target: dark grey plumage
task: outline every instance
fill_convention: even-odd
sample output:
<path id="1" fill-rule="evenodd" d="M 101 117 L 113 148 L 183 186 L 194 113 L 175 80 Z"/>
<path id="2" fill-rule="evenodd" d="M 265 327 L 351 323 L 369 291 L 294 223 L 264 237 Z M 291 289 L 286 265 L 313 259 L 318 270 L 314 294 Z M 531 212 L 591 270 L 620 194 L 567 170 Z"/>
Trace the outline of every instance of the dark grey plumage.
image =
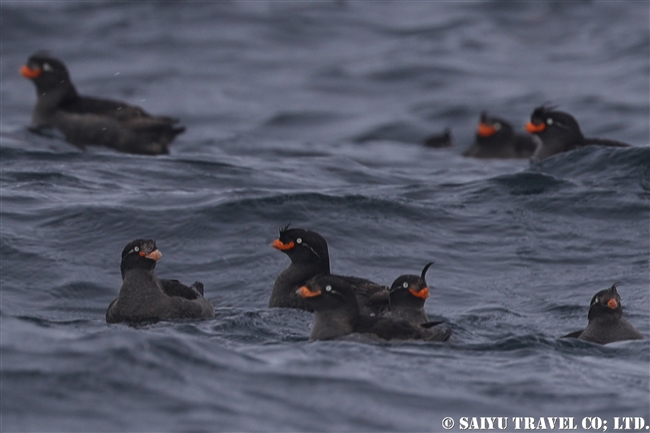
<path id="1" fill-rule="evenodd" d="M 390 309 L 381 315 L 389 318 L 404 320 L 414 325 L 420 326 L 430 321 L 424 309 L 425 300 L 429 297 L 429 289 L 425 278 L 426 273 L 433 262 L 429 262 L 423 269 L 420 275 L 403 275 L 398 277 L 392 284 L 389 291 L 389 301 Z"/>
<path id="2" fill-rule="evenodd" d="M 296 290 L 307 282 L 311 278 L 317 275 L 330 275 L 330 262 L 327 242 L 322 236 L 314 231 L 286 226 L 280 230 L 280 236 L 271 245 L 288 256 L 291 261 L 290 265 L 277 276 L 269 302 L 269 308 L 293 308 L 312 311 L 312 305 L 296 294 Z M 365 314 L 378 313 L 388 308 L 388 288 L 363 278 L 346 276 L 340 276 L 351 284 L 359 300 L 360 307 Z"/>
<path id="3" fill-rule="evenodd" d="M 121 270 L 123 281 L 118 297 L 110 303 L 106 313 L 106 321 L 110 323 L 127 322 L 132 323 L 153 322 L 161 320 L 167 320 L 197 318 L 208 318 L 214 316 L 214 308 L 210 302 L 203 297 L 203 283 L 197 282 L 188 287 L 176 280 L 161 280 L 155 274 L 156 262 L 162 255 L 157 248 L 154 240 L 138 239 L 127 244 L 122 253 Z"/>
<path id="4" fill-rule="evenodd" d="M 584 137 L 578 124 L 575 118 L 569 114 L 561 111 L 556 111 L 552 107 L 544 106 L 536 107 L 531 115 L 530 122 L 527 123 L 526 128 L 529 133 L 534 134 L 539 137 L 541 143 L 533 156 L 534 159 L 542 160 L 556 154 L 572 150 L 589 145 L 597 145 L 615 147 L 631 147 L 628 144 L 613 140 Z"/>
<path id="5" fill-rule="evenodd" d="M 588 314 L 588 326 L 583 330 L 573 332 L 562 337 L 563 338 L 575 338 L 600 344 L 606 344 L 618 341 L 644 339 L 643 335 L 630 324 L 623 316 L 621 300 L 614 283 L 609 289 L 601 290 L 592 298 Z"/>
<path id="6" fill-rule="evenodd" d="M 384 340 L 411 340 L 444 341 L 448 340 L 451 334 L 451 330 L 438 328 L 426 329 L 403 320 L 399 320 L 382 317 L 361 315 L 353 286 L 344 278 L 333 275 L 319 275 L 309 280 L 305 285 L 298 289 L 297 293 L 311 305 L 315 313 L 310 338 L 314 340 L 324 340 L 340 338 L 354 333 L 369 334 Z"/>
<path id="7" fill-rule="evenodd" d="M 470 148 L 463 153 L 463 156 L 478 158 L 497 158 L 501 159 L 522 158 L 530 158 L 534 153 L 537 147 L 537 143 L 533 137 L 528 134 L 516 133 L 511 124 L 501 118 L 490 116 L 485 112 L 482 111 L 474 142 Z"/>
<path id="8" fill-rule="evenodd" d="M 178 120 L 170 117 L 162 116 L 152 116 L 139 107 L 129 105 L 123 102 L 84 96 L 79 95 L 71 81 L 66 67 L 61 60 L 42 54 L 35 54 L 29 58 L 27 64 L 20 69 L 23 76 L 32 80 L 36 87 L 37 101 L 33 111 L 31 129 L 36 132 L 52 128 L 59 130 L 71 144 L 84 149 L 88 145 L 96 145 L 108 147 L 122 152 L 149 155 L 168 154 L 170 144 L 176 136 L 186 129 L 181 126 L 176 126 Z"/>
<path id="9" fill-rule="evenodd" d="M 454 140 L 450 128 L 446 128 L 444 132 L 440 134 L 433 135 L 428 137 L 424 140 L 424 146 L 434 148 L 439 148 L 454 147 Z"/>

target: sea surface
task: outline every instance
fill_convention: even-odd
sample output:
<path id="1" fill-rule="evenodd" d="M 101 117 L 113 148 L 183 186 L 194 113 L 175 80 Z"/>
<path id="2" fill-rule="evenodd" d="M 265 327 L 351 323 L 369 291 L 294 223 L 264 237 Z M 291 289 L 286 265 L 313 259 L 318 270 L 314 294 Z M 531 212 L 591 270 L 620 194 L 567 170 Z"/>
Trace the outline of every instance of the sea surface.
<path id="1" fill-rule="evenodd" d="M 1 2 L 0 238 L 1 242 L 0 343 L 0 430 L 6 432 L 303 431 L 442 431 L 443 418 L 452 417 L 459 432 L 460 417 L 505 416 L 514 431 L 513 417 L 572 417 L 578 431 L 586 431 L 583 417 L 600 417 L 613 432 L 615 417 L 641 417 L 650 425 L 650 341 L 631 341 L 602 346 L 557 337 L 585 326 L 591 296 L 618 281 L 626 316 L 646 336 L 650 335 L 650 4 L 646 1 L 305 1 L 135 2 L 69 1 Z M 388 285 L 400 274 L 417 274 L 430 260 L 428 315 L 445 320 L 455 333 L 450 343 L 379 343 L 361 340 L 310 342 L 310 313 L 266 308 L 274 280 L 290 261 L 269 245 L 287 223 L 320 232 L 329 242 L 333 272 L 369 278 Z M 66 63 L 79 93 L 127 101 L 153 113 L 179 117 L 188 130 L 175 141 L 168 156 L 134 156 L 96 147 L 83 152 L 57 138 L 40 137 L 27 131 L 35 98 L 34 86 L 16 72 L 32 53 L 45 49 Z M 202 282 L 217 312 L 213 320 L 172 322 L 137 327 L 105 324 L 104 313 L 121 286 L 119 259 L 123 246 L 137 237 L 155 238 L 163 256 L 156 267 L 159 277 Z M 510 120 L 520 132 L 533 109 L 547 102 L 575 115 L 585 135 L 629 142 L 633 148 L 588 147 L 539 162 L 471 160 L 460 155 L 471 143 L 481 110 Z M 456 146 L 445 149 L 424 148 L 423 139 L 451 127 Z"/>

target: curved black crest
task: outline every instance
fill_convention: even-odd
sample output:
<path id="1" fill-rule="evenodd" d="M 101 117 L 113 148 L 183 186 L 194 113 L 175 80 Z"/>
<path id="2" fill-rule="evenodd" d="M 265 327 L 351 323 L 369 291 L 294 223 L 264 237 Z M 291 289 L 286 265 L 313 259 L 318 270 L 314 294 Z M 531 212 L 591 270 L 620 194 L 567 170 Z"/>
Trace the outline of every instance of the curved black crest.
<path id="1" fill-rule="evenodd" d="M 428 270 L 435 262 L 430 262 L 426 264 L 422 271 L 421 275 L 421 279 L 425 281 L 425 276 Z"/>

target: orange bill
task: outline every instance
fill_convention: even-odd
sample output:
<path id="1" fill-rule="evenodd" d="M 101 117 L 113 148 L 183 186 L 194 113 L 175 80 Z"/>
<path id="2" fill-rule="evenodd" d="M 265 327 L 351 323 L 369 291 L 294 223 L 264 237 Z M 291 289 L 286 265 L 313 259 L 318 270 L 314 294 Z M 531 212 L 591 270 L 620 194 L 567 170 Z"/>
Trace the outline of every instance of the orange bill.
<path id="1" fill-rule="evenodd" d="M 526 130 L 530 133 L 538 133 L 543 131 L 546 127 L 545 123 L 541 123 L 535 124 L 529 121 L 526 125 Z"/>
<path id="2" fill-rule="evenodd" d="M 417 291 L 413 289 L 409 289 L 409 292 L 414 296 L 423 299 L 425 299 L 429 297 L 429 292 L 428 287 L 425 287 Z"/>
<path id="3" fill-rule="evenodd" d="M 306 286 L 302 286 L 295 292 L 303 298 L 307 298 L 314 297 L 321 295 L 321 291 L 320 290 L 311 292 Z"/>
<path id="4" fill-rule="evenodd" d="M 272 242 L 271 246 L 279 250 L 284 251 L 292 249 L 295 245 L 295 243 L 294 242 L 290 242 L 286 244 L 281 241 L 277 239 Z"/>
<path id="5" fill-rule="evenodd" d="M 162 253 L 157 249 L 148 254 L 145 254 L 145 252 L 141 250 L 139 254 L 144 257 L 157 261 L 162 257 Z"/>
<path id="6" fill-rule="evenodd" d="M 613 298 L 609 300 L 607 304 L 609 308 L 614 309 L 616 309 L 618 306 L 618 301 L 617 303 L 616 299 Z"/>
<path id="7" fill-rule="evenodd" d="M 477 130 L 477 134 L 481 137 L 488 137 L 496 133 L 496 128 L 492 125 L 488 125 L 482 122 L 478 126 Z"/>
<path id="8" fill-rule="evenodd" d="M 42 69 L 38 68 L 34 69 L 30 69 L 27 65 L 23 65 L 20 70 L 20 72 L 24 77 L 32 79 L 39 77 L 42 73 Z"/>

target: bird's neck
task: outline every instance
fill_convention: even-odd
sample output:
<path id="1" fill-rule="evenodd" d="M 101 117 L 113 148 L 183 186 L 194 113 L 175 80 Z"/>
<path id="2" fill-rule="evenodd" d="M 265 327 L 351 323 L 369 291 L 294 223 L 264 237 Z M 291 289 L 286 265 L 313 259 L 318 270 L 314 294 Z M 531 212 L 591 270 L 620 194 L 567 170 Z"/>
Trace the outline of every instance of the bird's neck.
<path id="1" fill-rule="evenodd" d="M 324 269 L 321 264 L 301 264 L 291 263 L 286 269 L 279 274 L 275 281 L 271 297 L 271 307 L 280 306 L 281 300 L 285 300 L 294 297 L 299 298 L 294 292 L 301 286 L 305 284 L 309 279 L 316 275 L 329 273 L 329 267 Z"/>
<path id="2" fill-rule="evenodd" d="M 52 111 L 63 105 L 71 103 L 80 98 L 74 86 L 68 80 L 55 87 L 46 89 L 36 89 L 37 95 L 37 101 L 35 109 L 35 113 L 40 112 L 47 112 Z"/>
<path id="3" fill-rule="evenodd" d="M 359 313 L 343 309 L 334 309 L 336 310 L 315 311 L 310 338 L 314 340 L 324 340 L 337 338 L 354 332 L 354 322 Z"/>
<path id="4" fill-rule="evenodd" d="M 153 269 L 145 269 L 137 268 L 135 269 L 130 269 L 123 272 L 123 283 L 119 295 L 120 298 L 137 296 L 139 298 L 151 295 L 160 295 L 161 290 L 159 281 L 155 274 Z"/>
<path id="5" fill-rule="evenodd" d="M 400 319 L 419 324 L 428 322 L 429 320 L 427 314 L 421 306 L 409 305 L 397 305 L 391 304 L 390 313 L 392 318 Z"/>
<path id="6" fill-rule="evenodd" d="M 622 310 L 619 308 L 613 310 L 607 307 L 604 307 L 598 311 L 592 308 L 590 308 L 588 315 L 588 319 L 590 323 L 595 320 L 601 322 L 605 323 L 610 322 L 614 322 L 618 320 L 622 317 Z"/>

